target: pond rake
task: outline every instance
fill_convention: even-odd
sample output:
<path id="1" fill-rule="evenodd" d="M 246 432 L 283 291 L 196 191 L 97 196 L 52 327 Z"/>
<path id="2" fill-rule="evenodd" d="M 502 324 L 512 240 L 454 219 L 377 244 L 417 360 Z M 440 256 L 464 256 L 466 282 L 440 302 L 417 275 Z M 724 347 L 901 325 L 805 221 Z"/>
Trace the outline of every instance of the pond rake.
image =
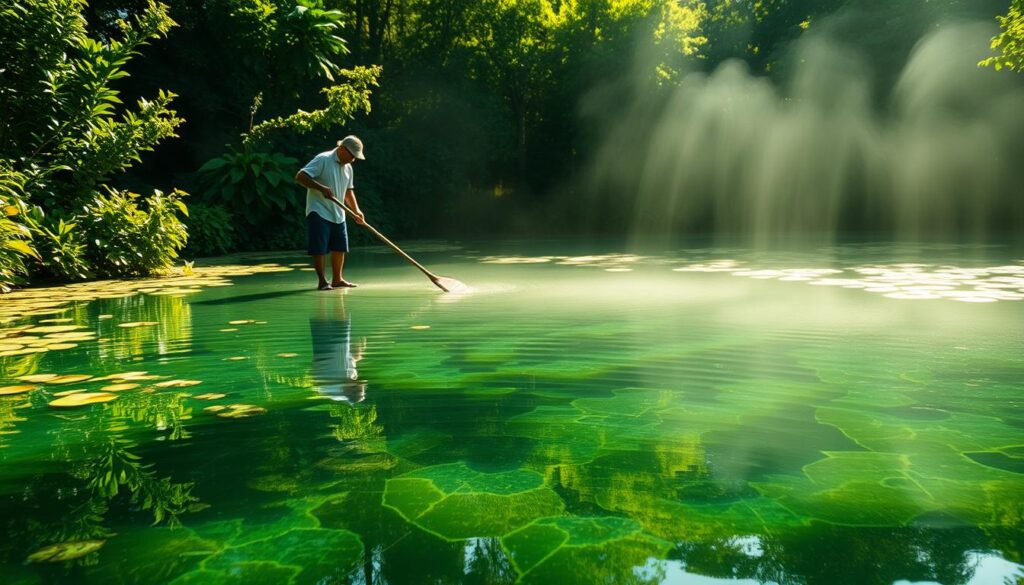
<path id="1" fill-rule="evenodd" d="M 367 222 L 362 225 L 375 236 L 410 263 L 426 275 L 431 281 L 436 286 L 444 292 L 467 292 L 471 290 L 469 286 L 456 279 L 448 277 L 436 275 L 431 272 L 406 253 Z M 334 198 L 329 199 L 350 215 L 355 215 L 353 211 L 340 201 Z"/>

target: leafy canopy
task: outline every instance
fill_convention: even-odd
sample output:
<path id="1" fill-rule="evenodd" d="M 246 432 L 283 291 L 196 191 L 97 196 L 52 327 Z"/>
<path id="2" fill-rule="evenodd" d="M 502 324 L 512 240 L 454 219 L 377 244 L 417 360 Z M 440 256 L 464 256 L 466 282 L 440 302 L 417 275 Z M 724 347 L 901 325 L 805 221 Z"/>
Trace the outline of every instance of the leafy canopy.
<path id="1" fill-rule="evenodd" d="M 981 66 L 989 66 L 999 70 L 1005 68 L 1019 72 L 1024 72 L 1024 0 L 1012 0 L 1008 13 L 1004 16 L 997 17 L 1002 33 L 992 39 L 991 47 L 997 54 L 981 62 Z"/>

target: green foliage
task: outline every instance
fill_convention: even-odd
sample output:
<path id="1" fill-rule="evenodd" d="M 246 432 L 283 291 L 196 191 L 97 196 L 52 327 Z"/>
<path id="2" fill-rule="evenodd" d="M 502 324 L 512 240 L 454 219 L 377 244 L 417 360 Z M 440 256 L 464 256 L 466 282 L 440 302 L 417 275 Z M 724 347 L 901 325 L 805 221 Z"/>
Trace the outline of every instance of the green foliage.
<path id="1" fill-rule="evenodd" d="M 997 17 L 1002 32 L 991 40 L 991 48 L 998 54 L 982 61 L 979 65 L 992 67 L 998 70 L 1005 68 L 1018 72 L 1024 72 L 1024 0 L 1012 0 L 1007 15 Z"/>
<path id="2" fill-rule="evenodd" d="M 222 28 L 220 37 L 213 41 L 229 60 L 236 58 L 242 68 L 233 72 L 241 75 L 231 75 L 232 80 L 241 83 L 242 95 L 248 97 L 264 91 L 270 91 L 272 108 L 297 95 L 297 89 L 307 86 L 310 80 L 326 79 L 331 82 L 340 69 L 336 60 L 349 52 L 340 34 L 344 24 L 344 14 L 337 10 L 325 9 L 323 0 L 214 0 L 199 14 L 185 12 L 192 21 L 187 25 L 197 33 L 207 27 Z M 224 62 L 211 63 L 215 72 L 223 72 Z M 202 39 L 207 45 L 212 39 Z"/>
<path id="3" fill-rule="evenodd" d="M 150 150 L 163 139 L 173 136 L 175 128 L 183 122 L 168 107 L 175 95 L 161 91 L 155 100 L 140 99 L 134 111 L 126 109 L 118 116 L 122 101 L 111 83 L 128 75 L 124 67 L 149 40 L 165 36 L 173 25 L 165 5 L 151 2 L 130 21 L 120 20 L 117 24 L 118 38 L 98 40 L 88 36 L 82 12 L 86 4 L 81 0 L 23 0 L 0 13 L 0 59 L 6 64 L 0 89 L 0 107 L 6 114 L 0 122 L 0 155 L 27 176 L 26 195 L 30 201 L 52 211 L 74 209 L 101 184 L 138 161 L 141 153 Z"/>
<path id="4" fill-rule="evenodd" d="M 62 219 L 58 219 L 55 225 L 47 225 L 38 211 L 39 217 L 34 222 L 35 241 L 41 257 L 43 270 L 62 280 L 81 280 L 89 278 L 92 274 L 86 258 L 87 245 L 83 233 L 77 229 L 77 224 L 73 222 L 66 222 Z"/>
<path id="5" fill-rule="evenodd" d="M 206 188 L 204 195 L 205 202 L 226 206 L 237 217 L 243 218 L 252 226 L 295 206 L 296 195 L 291 187 L 297 166 L 298 160 L 278 153 L 233 151 L 208 161 L 199 170 Z"/>
<path id="6" fill-rule="evenodd" d="M 305 249 L 307 241 L 305 217 L 303 213 L 304 209 L 300 206 L 295 212 L 287 213 L 278 217 L 276 222 L 271 225 L 253 227 L 252 232 L 247 234 L 242 245 L 246 250 L 292 250 Z"/>
<path id="7" fill-rule="evenodd" d="M 28 257 L 39 257 L 31 242 L 31 234 L 27 227 L 8 217 L 0 216 L 0 292 L 8 292 L 14 286 L 23 282 L 23 277 L 28 273 L 25 261 Z M 0 197 L 0 204 L 5 210 L 13 207 L 10 202 Z"/>
<path id="8" fill-rule="evenodd" d="M 170 266 L 187 241 L 187 231 L 183 222 L 178 218 L 177 213 L 187 214 L 187 209 L 181 198 L 187 194 L 178 190 L 166 195 L 157 190 L 145 200 L 148 209 L 139 208 L 138 194 L 110 189 L 107 195 L 97 194 L 93 201 L 86 206 L 79 222 L 83 227 L 90 242 L 89 258 L 98 276 L 104 277 L 145 275 Z"/>
<path id="9" fill-rule="evenodd" d="M 172 527 L 180 525 L 179 515 L 203 508 L 198 499 L 190 494 L 195 484 L 187 483 L 172 483 L 169 478 L 158 478 L 151 464 L 143 464 L 140 457 L 128 450 L 136 445 L 123 437 L 115 435 L 107 438 L 97 451 L 94 458 L 81 468 L 78 474 L 87 481 L 87 486 L 98 498 L 109 500 L 118 495 L 123 486 L 131 493 L 131 501 L 140 508 L 152 512 L 155 525 L 166 521 Z"/>
<path id="10" fill-rule="evenodd" d="M 106 200 L 98 194 L 100 187 L 140 160 L 141 153 L 153 150 L 159 142 L 175 135 L 175 130 L 183 121 L 169 108 L 175 94 L 160 90 L 154 99 L 139 98 L 134 108 L 126 108 L 113 83 L 128 76 L 126 65 L 149 41 L 165 36 L 175 24 L 168 14 L 168 7 L 151 0 L 140 9 L 123 12 L 101 39 L 89 36 L 84 13 L 88 4 L 83 0 L 19 0 L 0 9 L 0 93 L 0 178 L 4 199 L 22 210 L 4 223 L 4 257 L 0 262 L 0 287 L 8 288 L 16 274 L 25 274 L 24 257 L 35 255 L 27 241 L 33 233 L 40 251 L 40 272 L 71 279 L 88 277 L 90 270 L 83 258 L 112 258 L 110 251 L 90 248 L 105 239 L 87 238 L 78 230 L 85 225 L 73 218 L 87 202 Z M 143 261 L 124 257 L 98 269 L 100 274 L 145 273 L 149 266 L 163 266 L 167 257 L 174 258 L 177 234 L 158 210 L 165 202 L 156 199 L 149 204 L 154 225 L 167 225 L 168 232 L 149 239 L 155 245 L 172 246 L 164 251 L 142 250 Z M 118 213 L 124 214 L 123 223 L 133 224 L 130 211 L 109 209 L 104 223 L 115 226 Z M 44 220 L 41 209 L 48 211 Z"/>
<path id="11" fill-rule="evenodd" d="M 834 12 L 848 2 L 848 0 L 767 0 L 752 2 L 741 0 L 716 0 L 709 3 L 709 15 L 704 29 L 709 41 L 707 57 L 715 63 L 728 58 L 744 59 L 755 70 L 765 72 L 772 71 L 780 58 L 779 51 L 810 28 L 811 24 L 817 17 Z"/>
<path id="12" fill-rule="evenodd" d="M 348 79 L 348 82 L 322 89 L 322 93 L 326 95 L 327 104 L 325 108 L 308 112 L 302 110 L 285 117 L 276 117 L 262 122 L 251 129 L 244 137 L 244 142 L 248 146 L 266 141 L 273 130 L 287 129 L 298 134 L 304 134 L 317 130 L 326 130 L 348 123 L 358 112 L 369 113 L 371 108 L 370 102 L 371 88 L 377 86 L 381 70 L 379 66 L 359 67 L 348 70 L 341 70 L 341 75 Z"/>
<path id="13" fill-rule="evenodd" d="M 26 259 L 39 257 L 31 241 L 32 237 L 31 231 L 24 221 L 27 209 L 23 199 L 20 195 L 24 177 L 0 161 L 0 292 L 7 292 L 16 285 L 21 283 L 27 274 Z"/>
<path id="14" fill-rule="evenodd" d="M 334 59 L 348 52 L 344 41 L 338 34 L 343 26 L 344 15 L 339 10 L 324 10 L 322 0 L 296 0 L 296 5 L 281 22 L 281 38 L 288 50 L 280 51 L 290 58 L 290 62 L 285 66 L 290 70 L 313 77 L 320 73 L 332 82 L 339 69 Z"/>
<path id="15" fill-rule="evenodd" d="M 188 230 L 188 243 L 185 250 L 193 256 L 209 256 L 228 252 L 234 249 L 235 240 L 232 215 L 222 206 L 199 203 L 194 203 L 189 206 L 189 215 L 185 222 Z"/>

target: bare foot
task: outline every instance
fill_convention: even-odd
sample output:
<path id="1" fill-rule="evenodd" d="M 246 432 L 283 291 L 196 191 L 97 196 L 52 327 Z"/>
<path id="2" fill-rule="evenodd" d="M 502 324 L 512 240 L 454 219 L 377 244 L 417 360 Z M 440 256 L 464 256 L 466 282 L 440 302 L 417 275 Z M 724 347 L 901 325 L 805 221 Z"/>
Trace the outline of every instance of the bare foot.
<path id="1" fill-rule="evenodd" d="M 345 280 L 341 280 L 336 282 L 331 283 L 331 287 L 335 287 L 354 288 L 358 286 L 358 285 Z"/>
<path id="2" fill-rule="evenodd" d="M 328 284 L 326 281 L 318 284 L 318 290 L 324 291 L 325 290 L 333 290 L 332 285 Z"/>

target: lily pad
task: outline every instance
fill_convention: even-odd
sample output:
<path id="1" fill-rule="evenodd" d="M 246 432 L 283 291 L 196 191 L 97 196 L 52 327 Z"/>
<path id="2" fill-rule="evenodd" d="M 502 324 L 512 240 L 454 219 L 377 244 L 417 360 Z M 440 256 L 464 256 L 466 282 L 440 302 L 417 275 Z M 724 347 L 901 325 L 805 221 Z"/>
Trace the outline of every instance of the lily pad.
<path id="1" fill-rule="evenodd" d="M 30 382 L 48 382 L 58 377 L 58 374 L 32 374 L 18 377 L 18 380 Z"/>
<path id="2" fill-rule="evenodd" d="M 217 400 L 225 397 L 227 394 L 219 393 L 207 393 L 203 394 L 192 397 L 199 400 Z"/>
<path id="3" fill-rule="evenodd" d="M 248 359 L 248 357 L 246 356 L 231 356 L 233 357 L 224 358 L 224 361 L 242 361 Z"/>
<path id="4" fill-rule="evenodd" d="M 48 346 L 49 350 L 64 350 L 73 348 L 78 347 L 78 343 L 56 343 Z"/>
<path id="5" fill-rule="evenodd" d="M 150 376 L 147 371 L 131 371 L 107 375 L 105 379 L 129 381 L 130 380 L 137 380 L 156 379 L 156 376 Z"/>
<path id="6" fill-rule="evenodd" d="M 104 392 L 78 392 L 59 398 L 50 402 L 48 406 L 61 408 L 66 407 L 77 407 L 100 403 L 108 402 L 116 399 L 118 395 Z"/>
<path id="7" fill-rule="evenodd" d="M 6 386 L 0 387 L 0 396 L 7 395 L 12 395 L 26 393 L 33 390 L 38 387 L 34 385 L 10 385 Z"/>
<path id="8" fill-rule="evenodd" d="M 294 353 L 281 353 L 277 354 L 278 357 L 287 358 L 291 358 L 296 357 L 300 354 Z"/>
<path id="9" fill-rule="evenodd" d="M 46 347 L 27 347 L 21 349 L 4 351 L 0 351 L 0 357 L 8 357 L 38 353 L 43 353 L 50 350 Z"/>
<path id="10" fill-rule="evenodd" d="M 174 379 L 176 380 L 169 380 L 157 383 L 156 386 L 163 388 L 170 388 L 191 387 L 202 383 L 202 381 L 198 380 Z"/>
<path id="11" fill-rule="evenodd" d="M 159 322 L 149 321 L 141 321 L 139 322 L 131 322 L 118 324 L 118 327 L 125 328 L 134 328 L 144 326 L 150 326 L 159 324 Z"/>
<path id="12" fill-rule="evenodd" d="M 62 375 L 51 378 L 45 381 L 44 383 L 51 384 L 59 384 L 57 385 L 83 382 L 92 379 L 92 375 L 78 374 L 71 375 Z"/>
<path id="13" fill-rule="evenodd" d="M 117 392 L 131 390 L 135 389 L 140 387 L 140 384 L 134 383 L 119 383 L 105 386 L 101 388 L 102 391 L 107 392 Z"/>
<path id="14" fill-rule="evenodd" d="M 80 341 L 92 339 L 96 336 L 96 333 L 89 331 L 74 331 L 70 332 L 59 332 L 47 334 L 43 338 L 50 339 L 54 339 L 68 341 Z"/>
<path id="15" fill-rule="evenodd" d="M 27 562 L 37 563 L 42 562 L 59 562 L 71 560 L 82 557 L 98 550 L 105 544 L 106 540 L 87 540 L 83 541 L 74 541 L 57 544 L 46 547 L 28 556 Z"/>
<path id="16" fill-rule="evenodd" d="M 255 323 L 255 320 L 233 320 L 228 322 L 229 325 L 239 325 L 250 324 Z"/>
<path id="17" fill-rule="evenodd" d="M 45 326 L 40 326 L 31 328 L 25 331 L 32 333 L 57 333 L 74 331 L 75 330 L 85 328 L 83 325 L 49 325 Z"/>

